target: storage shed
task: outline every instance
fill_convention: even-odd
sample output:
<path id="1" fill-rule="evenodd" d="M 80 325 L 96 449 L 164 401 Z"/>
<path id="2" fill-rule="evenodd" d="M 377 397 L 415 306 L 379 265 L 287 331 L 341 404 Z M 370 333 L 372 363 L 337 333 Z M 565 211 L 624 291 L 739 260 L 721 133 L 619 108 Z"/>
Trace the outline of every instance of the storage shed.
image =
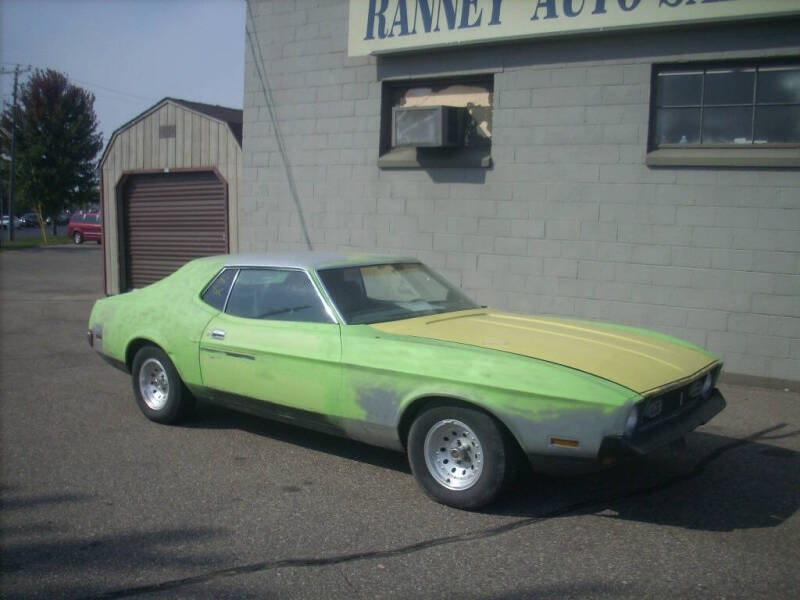
<path id="1" fill-rule="evenodd" d="M 105 292 L 112 294 L 143 286 L 163 278 L 193 258 L 237 250 L 237 211 L 241 168 L 242 110 L 170 98 L 166 98 L 114 131 L 100 161 L 104 246 Z"/>

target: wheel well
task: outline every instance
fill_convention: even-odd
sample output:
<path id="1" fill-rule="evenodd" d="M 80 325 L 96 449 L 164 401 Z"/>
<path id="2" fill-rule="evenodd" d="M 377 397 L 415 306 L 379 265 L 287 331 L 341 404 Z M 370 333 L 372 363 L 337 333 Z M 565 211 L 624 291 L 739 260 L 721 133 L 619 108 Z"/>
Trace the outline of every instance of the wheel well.
<path id="1" fill-rule="evenodd" d="M 516 438 L 504 423 L 499 418 L 480 406 L 457 398 L 442 396 L 432 396 L 419 398 L 415 400 L 406 408 L 401 417 L 398 427 L 398 433 L 403 447 L 407 449 L 407 442 L 409 430 L 417 415 L 427 408 L 433 405 L 440 405 L 444 404 L 468 408 L 482 412 L 496 421 L 503 432 L 514 445 L 520 453 L 522 450 Z"/>
<path id="2" fill-rule="evenodd" d="M 149 339 L 137 338 L 130 342 L 126 350 L 125 363 L 128 370 L 130 372 L 132 368 L 132 364 L 137 352 L 144 346 L 151 345 L 155 347 L 160 347 Z"/>

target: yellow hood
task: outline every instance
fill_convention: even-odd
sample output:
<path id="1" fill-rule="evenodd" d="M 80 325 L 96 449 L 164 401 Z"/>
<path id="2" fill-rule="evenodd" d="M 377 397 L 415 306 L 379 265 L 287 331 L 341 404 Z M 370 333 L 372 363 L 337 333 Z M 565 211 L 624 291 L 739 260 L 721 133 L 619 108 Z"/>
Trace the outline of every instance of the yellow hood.
<path id="1" fill-rule="evenodd" d="M 643 331 L 573 320 L 524 316 L 485 309 L 479 309 L 370 325 L 384 332 L 466 344 L 527 356 L 577 369 L 617 383 L 641 394 L 649 393 L 690 377 L 717 362 L 712 356 L 700 350 Z"/>

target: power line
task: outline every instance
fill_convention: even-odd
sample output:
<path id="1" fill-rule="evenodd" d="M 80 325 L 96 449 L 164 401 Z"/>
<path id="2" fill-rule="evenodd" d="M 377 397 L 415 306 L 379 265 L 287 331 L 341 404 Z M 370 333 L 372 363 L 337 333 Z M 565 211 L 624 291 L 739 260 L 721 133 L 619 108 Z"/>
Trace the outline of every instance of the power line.
<path id="1" fill-rule="evenodd" d="M 247 9 L 251 26 L 246 28 L 246 33 L 255 64 L 257 74 L 259 78 L 270 119 L 272 123 L 275 137 L 280 155 L 281 155 L 288 182 L 290 192 L 294 201 L 306 244 L 309 250 L 313 249 L 309 235 L 291 167 L 272 98 L 271 90 L 267 76 L 261 72 L 264 62 L 259 39 L 254 29 L 255 21 L 249 1 L 247 1 Z"/>
<path id="2" fill-rule="evenodd" d="M 145 97 L 108 87 L 95 83 L 79 79 L 72 78 L 72 81 L 99 89 L 107 92 L 129 97 L 129 98 L 148 103 L 154 103 L 157 99 Z"/>
<path id="3" fill-rule="evenodd" d="M 155 103 L 157 99 L 143 96 L 129 92 L 117 89 L 93 82 L 69 76 L 67 77 L 70 81 L 118 95 L 123 96 L 142 102 Z M 52 67 L 35 66 L 27 65 L 27 69 L 29 70 L 33 68 L 42 69 L 47 69 Z M 20 63 L 8 62 L 2 62 L 3 65 L 21 65 Z"/>

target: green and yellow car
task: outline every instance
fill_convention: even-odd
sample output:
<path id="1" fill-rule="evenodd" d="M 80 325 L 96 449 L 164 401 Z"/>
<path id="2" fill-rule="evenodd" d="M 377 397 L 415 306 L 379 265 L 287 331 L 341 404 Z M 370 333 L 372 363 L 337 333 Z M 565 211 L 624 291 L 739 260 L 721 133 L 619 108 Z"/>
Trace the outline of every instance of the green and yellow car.
<path id="1" fill-rule="evenodd" d="M 623 457 L 642 455 L 678 440 L 722 410 L 726 403 L 716 387 L 722 363 L 704 349 L 659 333 L 611 324 L 513 314 L 476 305 L 456 288 L 415 259 L 368 255 L 348 256 L 315 253 L 216 256 L 192 261 L 170 276 L 147 287 L 97 301 L 90 317 L 88 341 L 104 359 L 131 374 L 136 402 L 149 420 L 173 424 L 186 416 L 197 399 L 407 452 L 413 473 L 424 490 L 436 501 L 471 510 L 493 501 L 507 484 L 515 458 L 526 455 L 535 469 L 554 472 L 603 466 Z"/>

